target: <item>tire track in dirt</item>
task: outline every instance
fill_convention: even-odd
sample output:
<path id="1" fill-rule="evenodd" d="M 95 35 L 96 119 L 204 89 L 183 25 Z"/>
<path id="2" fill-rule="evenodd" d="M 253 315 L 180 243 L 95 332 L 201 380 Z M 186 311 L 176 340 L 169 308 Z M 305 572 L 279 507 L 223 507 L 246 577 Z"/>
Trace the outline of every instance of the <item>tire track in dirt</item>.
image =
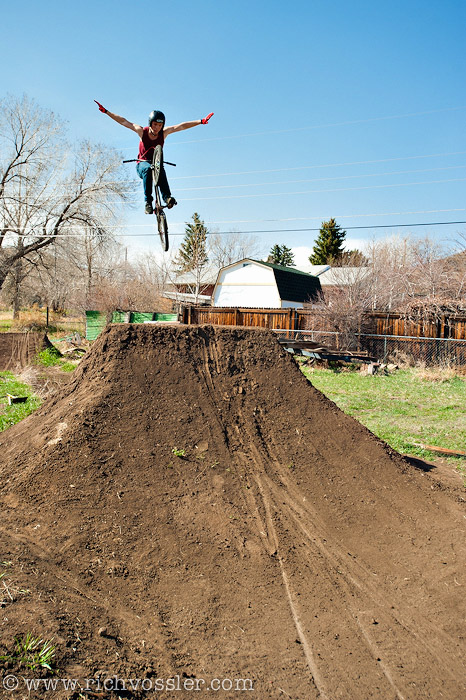
<path id="1" fill-rule="evenodd" d="M 300 491 L 293 486 L 280 461 L 271 451 L 261 432 L 259 421 L 254 426 L 238 411 L 235 432 L 243 453 L 249 448 L 256 473 L 254 475 L 267 515 L 267 527 L 259 520 L 260 531 L 268 533 L 266 539 L 269 544 L 273 541 L 273 550 L 277 552 L 294 621 L 303 644 L 310 669 L 320 692 L 325 693 L 322 679 L 315 662 L 315 655 L 303 629 L 291 590 L 291 585 L 281 553 L 284 549 L 280 545 L 271 514 L 272 506 L 287 530 L 287 519 L 291 519 L 304 535 L 308 544 L 308 555 L 310 559 L 317 553 L 321 555 L 320 567 L 326 571 L 329 591 L 335 590 L 335 572 L 345 584 L 346 590 L 340 603 L 340 617 L 345 616 L 357 625 L 361 638 L 365 642 L 371 658 L 378 663 L 391 689 L 399 700 L 404 700 L 405 696 L 394 678 L 396 674 L 395 666 L 400 666 L 408 651 L 412 653 L 414 647 L 420 657 L 428 657 L 440 668 L 446 668 L 449 654 L 444 652 L 440 644 L 436 652 L 427 641 L 435 631 L 445 643 L 452 641 L 434 626 L 427 624 L 416 633 L 411 624 L 401 621 L 389 608 L 394 608 L 376 592 L 377 587 L 366 583 L 373 575 L 369 568 L 364 566 L 358 561 L 349 567 L 343 550 L 333 543 L 326 544 L 326 529 L 315 510 L 307 503 L 300 505 L 305 499 Z M 368 625 L 362 620 L 362 614 L 366 618 L 371 618 L 388 630 L 394 627 L 398 629 L 396 648 L 386 648 L 382 642 L 374 639 Z M 283 486 L 278 486 L 268 473 L 271 467 Z M 394 659 L 390 664 L 382 660 L 381 656 L 389 654 Z M 401 629 L 406 637 L 403 645 L 399 639 Z M 253 513 L 259 512 L 255 501 Z M 355 598 L 360 600 L 359 606 L 354 604 Z M 454 674 L 449 672 L 449 676 L 454 680 Z M 367 609 L 368 599 L 372 608 Z M 241 434 L 247 435 L 247 441 Z M 289 493 L 282 489 L 284 485 Z M 284 500 L 287 507 L 283 508 Z"/>
<path id="2" fill-rule="evenodd" d="M 287 571 L 271 513 L 271 507 L 278 513 L 281 507 L 280 520 L 284 520 L 285 529 L 290 519 L 302 532 L 307 541 L 309 558 L 319 554 L 321 558 L 320 567 L 325 570 L 330 597 L 335 591 L 335 573 L 347 590 L 340 592 L 340 617 L 357 626 L 360 641 L 366 646 L 370 659 L 377 663 L 387 682 L 387 686 L 399 700 L 405 700 L 405 696 L 395 680 L 396 672 L 395 666 L 401 666 L 407 652 L 411 653 L 414 646 L 420 656 L 428 656 L 437 666 L 444 666 L 447 656 L 440 648 L 436 653 L 422 637 L 432 635 L 434 628 L 427 624 L 420 633 L 402 621 L 387 608 L 395 608 L 375 594 L 376 587 L 365 582 L 373 576 L 372 572 L 359 561 L 348 566 L 348 557 L 335 543 L 327 544 L 324 535 L 326 531 L 315 510 L 307 504 L 302 508 L 303 495 L 295 487 L 293 497 L 291 483 L 279 459 L 271 450 L 261 431 L 261 425 L 266 420 L 254 417 L 253 426 L 239 408 L 235 417 L 234 428 L 234 442 L 231 428 L 226 421 L 221 420 L 223 430 L 228 434 L 230 447 L 240 459 L 245 476 L 250 466 L 244 456 L 249 451 L 254 476 L 266 515 L 265 523 L 261 517 L 256 499 L 251 491 L 246 492 L 249 509 L 269 555 L 277 555 L 293 619 L 312 675 L 318 691 L 325 696 L 324 684 L 317 666 L 311 643 L 304 631 L 292 592 L 292 585 Z M 204 358 L 204 369 L 211 399 L 221 415 L 221 408 L 215 400 L 223 387 L 217 386 L 210 368 L 209 360 L 215 362 L 216 375 L 220 375 L 217 353 L 212 351 L 213 344 L 209 342 Z M 386 640 L 375 639 L 368 624 L 364 622 L 363 618 L 377 620 L 378 629 L 387 629 Z M 268 473 L 270 467 L 288 491 L 285 495 Z M 388 635 L 394 627 L 398 629 L 396 648 L 389 644 Z M 401 645 L 399 637 L 401 629 L 406 638 Z M 383 656 L 392 658 L 392 662 L 382 661 Z M 283 508 L 284 499 L 287 505 Z"/>

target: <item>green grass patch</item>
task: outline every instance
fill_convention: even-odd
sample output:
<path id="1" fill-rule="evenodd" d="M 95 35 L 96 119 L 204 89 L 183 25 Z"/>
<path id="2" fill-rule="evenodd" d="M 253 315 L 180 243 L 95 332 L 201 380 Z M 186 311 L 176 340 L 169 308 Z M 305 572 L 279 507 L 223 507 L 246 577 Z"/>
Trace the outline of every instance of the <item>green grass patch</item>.
<path id="1" fill-rule="evenodd" d="M 455 450 L 466 451 L 466 413 L 464 409 L 466 402 L 466 379 L 453 375 L 446 379 L 431 373 L 426 376 L 422 371 L 414 369 L 400 370 L 392 374 L 370 376 L 355 372 L 310 368 L 300 365 L 303 372 L 316 388 L 337 404 L 343 411 L 355 418 L 400 453 L 418 456 L 425 459 L 432 459 L 433 452 L 420 448 L 416 444 L 430 445 Z"/>
<path id="2" fill-rule="evenodd" d="M 52 366 L 59 365 L 61 361 L 62 357 L 60 352 L 54 347 L 48 347 L 36 354 L 36 364 L 40 364 L 47 367 Z"/>
<path id="3" fill-rule="evenodd" d="M 10 654 L 0 656 L 0 660 L 16 663 L 33 671 L 40 669 L 46 669 L 52 672 L 55 659 L 56 646 L 52 644 L 52 640 L 45 640 L 41 638 L 33 636 L 30 631 L 23 637 L 16 637 L 14 651 Z"/>
<path id="4" fill-rule="evenodd" d="M 73 372 L 77 365 L 65 359 L 55 347 L 48 347 L 38 353 L 37 352 L 35 363 L 46 367 L 55 366 L 59 367 L 63 372 Z"/>
<path id="5" fill-rule="evenodd" d="M 67 361 L 63 361 L 60 365 L 60 369 L 64 372 L 73 372 L 76 368 L 77 365 Z"/>
<path id="6" fill-rule="evenodd" d="M 41 405 L 42 401 L 39 397 L 32 393 L 31 388 L 17 379 L 9 372 L 0 372 L 0 432 L 20 421 L 35 411 Z M 27 401 L 23 403 L 14 403 L 9 406 L 7 394 L 15 396 L 28 396 Z"/>

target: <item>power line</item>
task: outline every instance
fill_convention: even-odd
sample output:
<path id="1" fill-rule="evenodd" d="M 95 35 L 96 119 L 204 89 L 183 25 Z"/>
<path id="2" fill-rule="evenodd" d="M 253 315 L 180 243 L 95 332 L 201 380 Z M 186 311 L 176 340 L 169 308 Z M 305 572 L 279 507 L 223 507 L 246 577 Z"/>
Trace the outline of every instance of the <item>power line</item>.
<path id="1" fill-rule="evenodd" d="M 296 128 L 245 133 L 201 139 L 196 139 L 172 142 L 177 145 L 218 141 L 229 140 L 254 136 L 273 135 L 288 133 L 294 133 L 313 130 L 336 127 L 357 125 L 389 120 L 406 118 L 458 111 L 466 108 L 466 105 L 462 106 L 447 108 L 395 115 L 389 115 L 377 117 L 316 125 L 310 125 Z M 128 146 L 118 150 L 129 150 Z"/>
<path id="2" fill-rule="evenodd" d="M 338 214 L 334 215 L 334 219 L 355 218 L 382 217 L 387 216 L 402 216 L 439 213 L 461 212 L 466 211 L 466 208 L 453 208 L 449 209 L 418 210 L 399 212 L 378 212 L 374 213 Z M 209 226 L 221 224 L 224 225 L 262 223 L 279 223 L 297 221 L 308 221 L 317 220 L 321 221 L 325 220 L 328 214 L 322 214 L 318 216 L 306 217 L 288 217 L 282 218 L 260 219 L 222 220 L 204 221 L 205 224 Z M 113 224 L 106 226 L 107 229 L 116 230 L 116 229 L 143 228 L 152 227 L 154 223 L 146 223 L 144 224 L 125 224 L 119 225 Z M 83 225 L 68 226 L 67 230 L 74 230 L 83 231 Z M 170 222 L 170 226 L 182 226 L 187 225 L 185 221 L 181 222 Z M 27 231 L 23 228 L 14 232 Z M 372 228 L 371 225 L 365 228 Z"/>
<path id="3" fill-rule="evenodd" d="M 419 222 L 407 224 L 393 224 L 379 225 L 357 226 L 346 226 L 344 230 L 356 230 L 381 229 L 410 227 L 438 226 L 459 225 L 466 224 L 466 221 L 444 221 L 442 222 Z M 206 235 L 231 235 L 232 233 L 241 234 L 280 233 L 309 232 L 320 231 L 320 227 L 305 227 L 303 228 L 295 228 L 267 229 L 240 231 L 208 231 Z M 152 231 L 151 233 L 124 233 L 114 234 L 120 237 L 144 237 L 158 235 Z M 70 234 L 66 233 L 55 237 L 56 240 L 67 238 L 81 238 L 83 233 Z M 54 238 L 51 236 L 45 235 L 24 234 L 25 236 L 29 235 L 35 239 L 46 238 Z M 186 233 L 170 232 L 170 237 L 177 236 L 184 236 Z M 145 224 L 140 227 L 150 227 L 155 229 L 154 224 Z M 123 228 L 125 227 L 114 227 L 107 228 Z M 13 236 L 16 232 L 11 232 Z M 180 225 L 174 223 L 171 225 Z M 339 216 L 340 219 L 344 217 Z M 93 228 L 87 227 L 91 230 Z"/>
<path id="4" fill-rule="evenodd" d="M 280 172 L 288 172 L 300 170 L 320 168 L 343 167 L 357 165 L 373 164 L 411 160 L 460 155 L 466 154 L 466 151 L 457 151 L 455 152 L 450 152 L 388 158 L 346 162 L 325 164 L 316 164 L 282 168 L 242 171 L 236 171 L 223 173 L 201 174 L 170 177 L 170 181 L 176 181 L 184 179 L 193 179 L 255 174 L 262 174 Z M 135 179 L 134 182 L 140 182 Z"/>
<path id="5" fill-rule="evenodd" d="M 357 179 L 405 174 L 425 173 L 465 168 L 466 164 L 461 165 L 440 167 L 436 168 L 396 171 L 381 173 L 374 173 L 354 175 L 343 175 L 335 177 L 318 178 L 269 182 L 243 184 L 225 185 L 219 185 L 198 187 L 182 188 L 176 191 L 183 192 L 198 190 L 229 189 L 277 185 L 313 182 L 322 182 L 340 180 Z"/>
<path id="6" fill-rule="evenodd" d="M 194 179 L 213 178 L 230 176 L 289 172 L 312 169 L 350 166 L 404 161 L 405 160 L 412 160 L 460 155 L 465 155 L 466 151 L 450 152 L 398 157 L 338 163 L 305 165 L 292 167 L 259 170 L 239 171 L 220 173 L 214 173 L 199 175 L 175 176 L 170 178 L 170 182 L 188 179 Z M 135 178 L 128 181 L 130 184 L 139 185 L 141 179 Z M 109 181 L 105 184 L 121 184 L 121 181 Z M 425 172 L 423 171 L 403 171 L 406 172 Z M 462 166 L 448 166 L 451 167 L 464 167 Z M 384 174 L 394 174 L 392 173 L 381 173 Z M 356 177 L 364 177 L 362 175 Z"/>
<path id="7" fill-rule="evenodd" d="M 439 184 L 466 181 L 466 178 L 451 178 L 451 179 L 428 181 L 401 183 L 397 183 L 381 185 L 372 185 L 356 187 L 319 189 L 289 192 L 268 193 L 254 194 L 225 195 L 212 197 L 204 197 L 184 198 L 182 203 L 189 202 L 209 201 L 235 199 L 244 199 L 274 197 L 287 197 L 299 195 L 317 194 L 338 192 L 357 191 L 376 189 L 381 189 L 398 188 L 412 186 Z M 105 204 L 122 204 L 118 201 L 110 201 Z M 139 202 L 139 200 L 129 200 L 134 203 Z"/>
<path id="8" fill-rule="evenodd" d="M 288 197 L 293 195 L 315 194 L 335 192 L 356 191 L 371 189 L 382 189 L 389 188 L 413 186 L 431 184 L 437 184 L 455 182 L 465 181 L 466 178 L 456 178 L 452 179 L 405 183 L 401 183 L 382 185 L 374 185 L 358 187 L 342 188 L 336 188 L 287 192 L 237 195 L 233 195 L 214 197 L 201 197 L 184 199 L 183 202 L 192 202 L 226 199 L 255 198 L 264 197 L 273 197 L 284 196 Z"/>
<path id="9" fill-rule="evenodd" d="M 374 229 L 387 228 L 417 227 L 428 226 L 440 226 L 466 224 L 466 221 L 454 221 L 450 222 L 433 222 L 425 223 L 403 224 L 380 225 L 366 226 L 353 226 L 345 227 L 345 230 Z M 234 233 L 245 234 L 276 233 L 313 232 L 320 231 L 320 227 L 311 228 L 281 229 L 251 230 L 236 232 Z M 231 235 L 232 231 L 214 231 L 212 232 L 207 232 L 207 235 Z M 183 236 L 186 234 L 184 233 L 170 233 L 170 236 Z M 129 236 L 137 236 L 141 235 L 146 236 L 155 234 L 126 234 Z M 124 234 L 117 234 L 123 236 Z"/>
<path id="10" fill-rule="evenodd" d="M 177 146 L 188 143 L 194 143 L 232 139 L 254 136 L 271 135 L 276 135 L 286 133 L 291 133 L 335 127 L 364 124 L 374 122 L 428 115 L 440 113 L 456 111 L 466 109 L 466 105 L 457 107 L 434 110 L 396 115 L 392 115 L 333 123 L 301 127 L 290 129 L 245 133 L 226 136 L 177 142 Z"/>

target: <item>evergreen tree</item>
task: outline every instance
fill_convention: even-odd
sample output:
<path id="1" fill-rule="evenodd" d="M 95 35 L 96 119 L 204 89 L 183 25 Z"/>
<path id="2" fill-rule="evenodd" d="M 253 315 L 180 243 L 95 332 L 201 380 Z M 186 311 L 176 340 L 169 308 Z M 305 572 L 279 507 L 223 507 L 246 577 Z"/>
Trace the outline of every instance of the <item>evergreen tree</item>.
<path id="1" fill-rule="evenodd" d="M 271 248 L 267 261 L 278 265 L 288 267 L 295 266 L 294 255 L 291 249 L 285 245 L 281 246 L 277 244 Z"/>
<path id="2" fill-rule="evenodd" d="M 319 265 L 324 264 L 329 264 L 333 261 L 337 260 L 343 253 L 343 242 L 346 236 L 346 232 L 337 224 L 334 218 L 326 222 L 322 222 L 321 228 L 317 239 L 313 248 L 313 252 L 309 258 L 311 264 Z"/>
<path id="3" fill-rule="evenodd" d="M 198 213 L 194 213 L 192 217 L 193 222 L 186 224 L 184 239 L 180 246 L 175 262 L 179 273 L 189 273 L 191 280 L 187 283 L 192 290 L 196 304 L 201 291 L 203 274 L 208 262 L 207 243 L 206 238 L 208 231 L 204 223 L 200 218 Z"/>
<path id="4" fill-rule="evenodd" d="M 204 223 L 200 218 L 198 213 L 194 213 L 192 217 L 194 223 L 186 223 L 185 236 L 178 251 L 176 262 L 179 272 L 185 272 L 202 270 L 208 262 L 207 245 L 206 238 L 208 231 Z"/>
<path id="5" fill-rule="evenodd" d="M 364 267 L 368 265 L 369 262 L 367 257 L 358 249 L 353 250 L 345 251 L 339 256 L 338 260 L 338 264 L 341 266 Z"/>

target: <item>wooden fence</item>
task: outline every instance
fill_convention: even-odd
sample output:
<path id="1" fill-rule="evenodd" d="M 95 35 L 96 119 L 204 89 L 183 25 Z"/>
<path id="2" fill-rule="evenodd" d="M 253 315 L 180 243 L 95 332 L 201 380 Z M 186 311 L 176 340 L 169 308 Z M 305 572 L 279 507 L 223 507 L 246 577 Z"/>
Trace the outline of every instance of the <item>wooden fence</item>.
<path id="1" fill-rule="evenodd" d="M 400 336 L 442 338 L 448 338 L 460 340 L 466 339 L 466 316 L 461 316 L 445 315 L 440 317 L 435 321 L 416 321 L 404 318 L 401 314 L 393 313 L 374 312 L 370 317 L 373 321 L 374 325 L 373 333 L 381 335 Z"/>
<path id="2" fill-rule="evenodd" d="M 181 309 L 181 322 L 188 324 L 209 324 L 214 325 L 259 327 L 283 330 L 307 330 L 313 328 L 313 310 L 291 308 L 277 309 L 238 308 L 234 307 L 228 308 L 186 306 Z M 376 312 L 368 316 L 366 331 L 379 335 L 461 339 L 466 339 L 466 316 L 445 316 L 434 322 L 416 322 L 403 318 L 400 314 Z"/>

